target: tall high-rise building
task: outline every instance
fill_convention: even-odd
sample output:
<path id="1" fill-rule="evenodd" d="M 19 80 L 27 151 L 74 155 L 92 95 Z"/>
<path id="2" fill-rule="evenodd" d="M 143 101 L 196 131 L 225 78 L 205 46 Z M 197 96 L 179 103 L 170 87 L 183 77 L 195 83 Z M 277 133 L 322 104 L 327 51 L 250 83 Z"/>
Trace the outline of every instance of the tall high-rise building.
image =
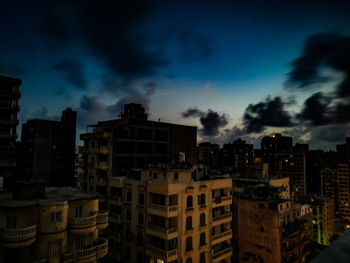
<path id="1" fill-rule="evenodd" d="M 21 96 L 19 89 L 20 84 L 21 86 L 21 81 L 22 80 L 8 77 L 0 76 L 0 177 L 3 177 L 4 188 L 9 188 L 11 185 L 11 179 L 14 175 L 16 167 L 16 144 L 17 134 L 16 130 L 18 122 L 17 114 L 19 110 L 18 101 Z"/>
<path id="2" fill-rule="evenodd" d="M 261 143 L 262 160 L 263 162 L 267 162 L 269 165 L 269 173 L 270 175 L 274 175 L 274 171 L 275 155 L 278 154 L 288 154 L 292 153 L 293 145 L 293 138 L 288 136 L 283 136 L 280 134 L 274 134 L 270 136 L 266 136 L 262 138 Z"/>
<path id="3" fill-rule="evenodd" d="M 108 239 L 100 237 L 100 231 L 104 232 L 108 225 L 108 212 L 99 210 L 98 199 L 98 195 L 90 193 L 84 193 L 75 188 L 69 187 L 50 187 L 45 189 L 45 182 L 17 182 L 13 188 L 13 195 L 10 193 L 4 193 L 0 195 L 0 262 L 16 262 L 20 263 L 35 262 L 60 262 L 64 263 L 75 262 L 86 262 L 97 263 L 108 254 Z"/>
<path id="4" fill-rule="evenodd" d="M 18 175 L 21 179 L 30 180 L 44 180 L 50 186 L 71 186 L 75 185 L 75 153 L 76 131 L 76 121 L 77 113 L 70 108 L 66 108 L 62 113 L 60 121 L 34 119 L 28 121 L 22 125 L 21 144 L 21 171 Z"/>
<path id="5" fill-rule="evenodd" d="M 219 145 L 208 142 L 200 142 L 198 146 L 198 162 L 207 166 L 208 168 L 209 169 L 218 167 L 218 161 L 219 155 L 218 157 L 219 151 Z"/>
<path id="6" fill-rule="evenodd" d="M 232 143 L 226 144 L 223 145 L 223 166 L 232 168 L 232 171 L 241 175 L 245 175 L 248 174 L 248 170 L 252 167 L 253 161 L 253 144 L 247 144 L 245 140 L 239 138 Z"/>
<path id="7" fill-rule="evenodd" d="M 274 161 L 274 170 L 273 175 L 279 175 L 283 177 L 290 177 L 290 183 L 291 197 L 294 201 L 304 197 L 306 194 L 306 176 L 305 157 L 305 153 L 294 153 L 292 154 L 275 154 Z"/>
<path id="8" fill-rule="evenodd" d="M 341 218 L 350 222 L 350 183 L 349 164 L 347 163 L 338 163 L 337 174 L 337 189 L 338 194 L 337 199 L 338 199 L 337 203 L 338 207 L 336 208 Z"/>
<path id="9" fill-rule="evenodd" d="M 126 178 L 112 178 L 109 185 L 110 228 L 108 237 L 110 241 L 109 258 L 111 262 L 223 262 L 231 262 L 232 250 L 232 232 L 231 228 L 232 214 L 231 210 L 232 200 L 232 178 L 216 178 L 205 180 L 193 180 L 192 169 L 178 167 L 174 169 L 151 168 L 140 170 L 132 170 Z"/>

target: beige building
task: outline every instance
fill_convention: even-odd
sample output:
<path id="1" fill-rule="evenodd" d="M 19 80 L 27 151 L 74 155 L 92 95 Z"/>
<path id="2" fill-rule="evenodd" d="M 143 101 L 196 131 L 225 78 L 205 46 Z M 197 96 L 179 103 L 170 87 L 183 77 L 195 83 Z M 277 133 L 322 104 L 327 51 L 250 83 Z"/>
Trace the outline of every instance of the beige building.
<path id="1" fill-rule="evenodd" d="M 232 200 L 232 178 L 222 178 L 202 180 L 194 180 L 192 176 L 192 169 L 170 169 L 150 168 L 141 170 L 133 170 L 127 178 L 110 178 L 110 185 L 109 207 L 110 213 L 110 229 L 109 233 L 110 247 L 109 261 L 114 262 L 152 262 L 156 263 L 167 262 L 231 262 L 232 250 L 232 232 L 231 228 L 232 214 L 231 210 Z"/>
<path id="2" fill-rule="evenodd" d="M 44 183 L 39 183 L 17 182 L 12 193 L 4 193 L 0 195 L 0 262 L 9 263 L 7 262 L 56 263 L 70 263 L 97 262 L 108 254 L 108 240 L 99 236 L 99 232 L 107 228 L 108 224 L 108 213 L 99 209 L 98 195 L 84 193 L 74 188 L 68 187 L 59 187 L 45 188 Z"/>
<path id="3" fill-rule="evenodd" d="M 267 262 L 271 263 L 294 262 L 305 262 L 305 258 L 307 254 L 305 247 L 308 243 L 309 228 L 305 217 L 307 217 L 306 213 L 311 213 L 312 210 L 307 207 L 299 205 L 293 205 L 290 200 L 282 199 L 271 193 L 268 186 L 261 186 L 252 191 L 241 193 L 236 193 L 234 197 L 234 205 L 235 211 L 233 221 L 234 225 L 235 249 L 235 262 Z"/>

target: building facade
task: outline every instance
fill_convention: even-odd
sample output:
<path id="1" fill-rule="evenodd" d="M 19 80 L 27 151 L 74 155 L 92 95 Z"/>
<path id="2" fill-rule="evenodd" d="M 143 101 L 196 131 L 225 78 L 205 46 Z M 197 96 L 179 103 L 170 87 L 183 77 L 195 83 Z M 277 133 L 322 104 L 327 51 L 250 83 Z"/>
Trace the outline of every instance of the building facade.
<path id="1" fill-rule="evenodd" d="M 49 186 L 75 186 L 75 153 L 76 131 L 76 121 L 77 113 L 70 108 L 68 108 L 62 112 L 61 121 L 32 119 L 22 125 L 21 144 L 21 170 L 18 175 L 19 179 L 30 180 L 45 180 Z"/>
<path id="2" fill-rule="evenodd" d="M 110 251 L 109 258 L 111 262 L 198 262 L 202 263 L 209 262 L 231 262 L 232 250 L 231 240 L 232 236 L 231 224 L 232 218 L 231 206 L 232 202 L 232 182 L 230 178 L 218 178 L 210 180 L 192 180 L 192 169 L 164 169 L 154 168 L 135 171 L 126 178 L 112 178 L 110 186 L 109 204 L 110 214 Z"/>
<path id="3" fill-rule="evenodd" d="M 16 167 L 16 145 L 17 133 L 16 129 L 18 124 L 18 120 L 17 115 L 20 109 L 18 103 L 18 101 L 21 96 L 19 89 L 20 84 L 21 86 L 21 81 L 22 80 L 8 77 L 0 76 L 0 177 L 3 177 L 3 185 L 5 189 L 11 186 L 11 178 L 14 176 Z"/>
<path id="4" fill-rule="evenodd" d="M 98 205 L 98 196 L 95 194 L 84 193 L 74 188 L 68 187 L 57 187 L 45 188 L 44 183 L 17 182 L 13 194 L 5 193 L 0 196 L 0 262 L 26 262 L 71 263 L 98 262 L 108 254 L 108 240 L 99 236 L 99 232 L 107 228 L 108 224 L 108 213 L 104 211 L 100 211 Z"/>

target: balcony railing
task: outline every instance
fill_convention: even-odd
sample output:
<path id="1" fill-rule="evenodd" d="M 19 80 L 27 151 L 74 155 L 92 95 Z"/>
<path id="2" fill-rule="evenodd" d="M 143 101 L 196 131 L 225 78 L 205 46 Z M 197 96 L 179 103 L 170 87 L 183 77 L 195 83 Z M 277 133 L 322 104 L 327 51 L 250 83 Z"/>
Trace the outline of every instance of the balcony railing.
<path id="1" fill-rule="evenodd" d="M 77 250 L 77 254 L 78 260 L 84 260 L 82 259 L 92 258 L 96 257 L 96 247 L 91 247 L 93 248 L 88 248 L 82 249 L 78 251 Z"/>
<path id="2" fill-rule="evenodd" d="M 104 224 L 108 223 L 108 212 L 106 211 L 98 211 L 96 217 L 96 222 L 99 226 L 99 224 Z"/>
<path id="3" fill-rule="evenodd" d="M 178 209 L 178 205 L 172 205 L 168 206 L 159 204 L 152 203 L 148 206 L 151 208 L 159 210 L 169 212 L 167 213 L 172 212 L 176 212 Z"/>
<path id="4" fill-rule="evenodd" d="M 177 249 L 175 249 L 168 251 L 155 247 L 151 246 L 146 247 L 151 251 L 155 253 L 163 258 L 169 258 L 176 255 L 177 253 Z"/>
<path id="5" fill-rule="evenodd" d="M 148 228 L 161 232 L 166 234 L 170 234 L 174 233 L 178 231 L 177 227 L 173 227 L 167 228 L 151 224 L 148 224 Z"/>
<path id="6" fill-rule="evenodd" d="M 99 244 L 96 247 L 97 259 L 99 259 L 105 256 L 106 254 L 107 256 L 108 250 L 108 240 L 104 238 L 100 238 L 99 240 Z"/>
<path id="7" fill-rule="evenodd" d="M 232 230 L 228 230 L 228 231 L 223 232 L 212 236 L 212 240 L 216 240 L 222 238 L 226 236 L 232 235 Z"/>
<path id="8" fill-rule="evenodd" d="M 224 249 L 213 254 L 213 259 L 216 259 L 222 256 L 231 252 L 232 250 L 233 249 L 229 247 L 229 248 Z"/>
<path id="9" fill-rule="evenodd" d="M 73 263 L 74 261 L 74 253 L 72 252 L 67 252 L 63 253 L 63 255 L 62 262 L 65 263 Z"/>
<path id="10" fill-rule="evenodd" d="M 213 202 L 217 204 L 221 203 L 222 202 L 232 200 L 232 195 L 223 195 L 225 196 L 221 196 L 214 198 L 213 197 Z"/>
<path id="11" fill-rule="evenodd" d="M 3 240 L 10 240 L 27 239 L 35 236 L 36 234 L 37 229 L 37 225 L 32 225 L 34 226 L 24 227 L 26 228 L 7 229 L 1 229 L 0 231 L 0 235 Z"/>
<path id="12" fill-rule="evenodd" d="M 214 218 L 213 216 L 213 221 L 217 221 L 225 218 L 232 217 L 232 213 L 230 212 L 228 213 L 227 213 L 215 216 Z"/>
<path id="13" fill-rule="evenodd" d="M 74 228 L 88 227 L 96 224 L 96 221 L 97 213 L 95 212 L 92 213 L 94 214 L 88 217 L 74 218 L 70 218 L 69 221 L 70 226 Z"/>

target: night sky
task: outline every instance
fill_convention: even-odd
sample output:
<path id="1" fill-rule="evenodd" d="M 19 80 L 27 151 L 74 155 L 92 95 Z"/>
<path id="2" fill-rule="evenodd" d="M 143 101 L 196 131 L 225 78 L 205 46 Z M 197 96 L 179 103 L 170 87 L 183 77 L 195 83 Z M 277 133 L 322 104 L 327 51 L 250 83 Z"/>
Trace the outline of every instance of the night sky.
<path id="1" fill-rule="evenodd" d="M 78 111 L 78 132 L 84 132 L 87 124 L 93 124 L 100 120 L 117 118 L 124 103 L 133 102 L 145 104 L 151 119 L 199 126 L 198 140 L 226 143 L 240 137 L 258 145 L 262 136 L 277 132 L 293 136 L 295 142 L 311 143 L 310 149 L 334 149 L 335 144 L 344 142 L 349 133 L 350 111 L 350 1 L 178 1 L 127 1 L 54 0 L 50 1 L 3 1 L 0 8 L 0 75 L 22 78 L 20 106 L 20 124 L 31 118 L 57 119 L 63 109 L 69 106 Z"/>

